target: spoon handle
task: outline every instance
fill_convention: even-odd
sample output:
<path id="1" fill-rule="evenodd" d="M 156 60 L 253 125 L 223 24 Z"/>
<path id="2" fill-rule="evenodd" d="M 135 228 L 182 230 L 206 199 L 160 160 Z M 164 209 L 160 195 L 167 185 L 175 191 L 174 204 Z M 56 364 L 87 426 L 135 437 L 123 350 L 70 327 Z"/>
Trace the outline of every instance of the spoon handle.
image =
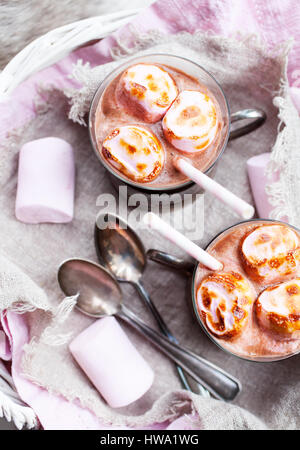
<path id="1" fill-rule="evenodd" d="M 173 341 L 176 339 L 174 338 L 173 338 L 172 334 L 168 327 L 166 323 L 160 314 L 155 305 L 152 301 L 151 298 L 140 280 L 134 284 L 135 285 L 140 295 L 150 310 L 154 317 L 157 322 L 158 325 L 163 334 Z"/>
<path id="2" fill-rule="evenodd" d="M 241 385 L 239 381 L 221 369 L 190 351 L 176 344 L 153 330 L 145 324 L 139 319 L 127 308 L 124 305 L 121 312 L 117 315 L 142 334 L 155 345 L 172 360 L 179 365 L 193 378 L 199 383 L 203 385 L 212 395 L 221 400 L 230 401 L 234 399 L 241 389 Z"/>
<path id="3" fill-rule="evenodd" d="M 159 327 L 162 333 L 171 341 L 178 344 L 177 340 L 172 334 L 167 325 L 160 314 L 148 293 L 141 282 L 140 280 L 138 283 L 134 283 L 140 295 L 150 310 L 152 314 L 156 320 Z M 181 367 L 177 365 L 176 367 L 178 372 L 179 376 L 184 388 L 192 392 L 199 393 L 204 396 L 209 396 L 208 392 L 200 385 L 195 383 L 194 380 L 188 380 Z"/>
<path id="4" fill-rule="evenodd" d="M 151 260 L 174 269 L 184 272 L 189 276 L 193 274 L 196 264 L 196 262 L 187 261 L 183 260 L 165 252 L 154 249 L 149 249 L 147 252 L 147 257 Z"/>

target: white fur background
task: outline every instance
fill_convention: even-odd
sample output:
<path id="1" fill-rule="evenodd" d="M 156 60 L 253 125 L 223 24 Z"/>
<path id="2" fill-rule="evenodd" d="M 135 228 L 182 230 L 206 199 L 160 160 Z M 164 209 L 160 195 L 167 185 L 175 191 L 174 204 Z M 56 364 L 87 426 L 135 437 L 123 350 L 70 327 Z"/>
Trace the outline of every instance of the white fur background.
<path id="1" fill-rule="evenodd" d="M 6 65 L 8 61 L 26 45 L 34 39 L 52 29 L 65 24 L 89 17 L 127 9 L 149 6 L 154 0 L 0 0 L 0 71 Z"/>

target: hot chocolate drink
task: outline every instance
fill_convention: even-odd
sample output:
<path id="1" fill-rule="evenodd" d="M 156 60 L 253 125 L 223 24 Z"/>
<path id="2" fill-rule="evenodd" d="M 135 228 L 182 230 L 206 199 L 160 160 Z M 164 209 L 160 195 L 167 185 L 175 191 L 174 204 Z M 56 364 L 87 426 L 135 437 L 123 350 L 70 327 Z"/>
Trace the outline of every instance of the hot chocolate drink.
<path id="1" fill-rule="evenodd" d="M 101 96 L 96 110 L 94 124 L 98 152 L 102 160 L 116 173 L 129 180 L 142 185 L 160 189 L 175 187 L 190 180 L 173 166 L 176 156 L 186 157 L 198 169 L 205 171 L 213 164 L 222 150 L 226 133 L 220 131 L 228 125 L 212 92 L 197 80 L 175 68 L 160 64 L 138 63 L 127 68 L 108 84 Z"/>
<path id="2" fill-rule="evenodd" d="M 200 264 L 195 274 L 194 291 L 194 302 L 197 314 L 208 333 L 221 347 L 241 357 L 261 361 L 275 360 L 289 356 L 300 351 L 300 233 L 286 224 L 267 221 L 251 221 L 237 225 L 224 232 L 209 245 L 207 251 L 223 264 L 222 272 L 212 272 Z"/>

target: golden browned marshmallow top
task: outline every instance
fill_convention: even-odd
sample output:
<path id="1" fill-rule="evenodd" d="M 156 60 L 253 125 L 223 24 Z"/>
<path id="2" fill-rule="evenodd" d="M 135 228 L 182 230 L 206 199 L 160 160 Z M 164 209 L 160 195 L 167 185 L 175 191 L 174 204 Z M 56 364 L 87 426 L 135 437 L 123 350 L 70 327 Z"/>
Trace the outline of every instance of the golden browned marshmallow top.
<path id="1" fill-rule="evenodd" d="M 136 126 L 131 125 L 119 127 L 113 130 L 105 139 L 102 146 L 102 153 L 105 159 L 114 167 L 133 181 L 142 182 L 149 182 L 156 178 L 162 169 L 164 162 L 164 150 L 159 140 L 152 132 L 141 126 Z"/>
<path id="2" fill-rule="evenodd" d="M 300 278 L 296 278 L 296 279 L 278 284 L 278 285 L 267 288 L 260 294 L 256 301 L 256 314 L 260 325 L 269 330 L 276 333 L 281 338 L 300 339 Z"/>
<path id="3" fill-rule="evenodd" d="M 241 251 L 242 259 L 245 269 L 252 278 L 267 283 L 271 283 L 279 280 L 296 272 L 298 264 L 298 257 L 299 253 L 298 249 L 299 241 L 297 234 L 289 227 L 284 225 L 279 224 L 277 225 L 263 225 L 258 227 L 244 238 L 241 245 Z"/>
<path id="4" fill-rule="evenodd" d="M 125 70 L 120 79 L 116 91 L 116 97 L 118 102 L 130 113 L 136 117 L 149 123 L 153 123 L 159 121 L 166 112 L 178 94 L 178 90 L 175 82 L 170 74 L 161 67 L 154 64 L 139 63 Z"/>
<path id="5" fill-rule="evenodd" d="M 250 283 L 240 273 L 232 272 L 222 272 L 218 273 L 213 273 L 205 277 L 201 282 L 198 288 L 196 298 L 198 311 L 210 333 L 219 338 L 226 339 L 231 339 L 239 335 L 246 323 L 251 306 L 255 299 L 255 295 L 254 290 Z"/>
<path id="6" fill-rule="evenodd" d="M 199 91 L 185 90 L 180 93 L 164 117 L 162 123 L 165 136 L 170 143 L 179 150 L 185 153 L 191 154 L 195 154 L 205 150 L 214 140 L 218 132 L 218 119 L 215 105 L 212 99 L 206 94 Z"/>

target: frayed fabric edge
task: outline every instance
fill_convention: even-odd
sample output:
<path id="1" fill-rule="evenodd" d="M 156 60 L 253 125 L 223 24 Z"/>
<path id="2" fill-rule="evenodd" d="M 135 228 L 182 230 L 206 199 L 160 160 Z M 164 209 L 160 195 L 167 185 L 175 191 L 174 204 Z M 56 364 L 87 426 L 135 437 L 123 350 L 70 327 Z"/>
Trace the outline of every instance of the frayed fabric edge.
<path id="1" fill-rule="evenodd" d="M 79 294 L 76 295 L 65 298 L 60 304 L 55 312 L 54 312 L 51 325 L 45 328 L 45 329 L 41 335 L 39 341 L 44 344 L 52 346 L 60 346 L 65 344 L 71 340 L 73 333 L 59 333 L 60 326 L 65 323 L 76 305 Z"/>
<path id="2" fill-rule="evenodd" d="M 300 119 L 297 111 L 289 95 L 287 82 L 282 84 L 281 95 L 275 97 L 273 101 L 274 106 L 278 108 L 279 125 L 277 138 L 272 150 L 270 157 L 270 161 L 266 170 L 266 174 L 269 181 L 265 188 L 270 204 L 274 207 L 270 214 L 270 218 L 276 220 L 287 220 L 292 225 L 299 227 L 299 221 L 297 207 L 291 203 L 291 190 L 298 191 L 297 186 L 297 180 L 292 175 L 291 164 L 297 164 L 297 148 L 292 152 L 294 144 L 300 140 Z M 278 178 L 275 182 L 272 179 L 274 172 L 278 172 Z M 296 133 L 298 133 L 299 137 L 297 140 Z"/>

